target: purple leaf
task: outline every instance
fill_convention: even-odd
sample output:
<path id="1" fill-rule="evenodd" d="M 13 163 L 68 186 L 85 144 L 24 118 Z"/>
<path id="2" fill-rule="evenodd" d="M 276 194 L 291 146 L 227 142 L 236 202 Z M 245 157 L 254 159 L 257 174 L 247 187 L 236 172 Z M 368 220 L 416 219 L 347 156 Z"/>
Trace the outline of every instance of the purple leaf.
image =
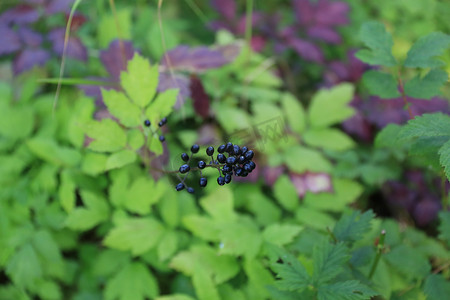
<path id="1" fill-rule="evenodd" d="M 172 77 L 170 73 L 164 73 L 160 72 L 159 77 L 159 84 L 157 89 L 159 93 L 160 92 L 170 89 L 177 88 L 179 89 L 179 91 L 176 104 L 174 106 L 175 109 L 179 109 L 185 102 L 186 98 L 190 97 L 190 82 L 189 78 L 184 75 L 176 74 Z"/>
<path id="2" fill-rule="evenodd" d="M 441 207 L 441 206 L 438 199 L 429 198 L 425 198 L 425 199 L 418 203 L 415 207 L 413 213 L 414 218 L 418 226 L 425 226 L 432 222 L 434 220 L 435 220 Z"/>
<path id="3" fill-rule="evenodd" d="M 346 120 L 342 123 L 343 129 L 348 133 L 352 134 L 356 136 L 362 140 L 368 142 L 372 141 L 373 136 L 373 132 L 372 127 L 365 117 L 364 116 L 360 111 L 356 110 L 356 113 L 350 118 Z"/>
<path id="4" fill-rule="evenodd" d="M 0 17 L 1 22 L 7 24 L 11 23 L 14 24 L 27 24 L 36 22 L 40 18 L 39 10 L 30 5 L 24 4 L 20 4 L 4 12 Z"/>
<path id="5" fill-rule="evenodd" d="M 298 38 L 293 38 L 288 41 L 288 42 L 301 57 L 308 61 L 314 61 L 312 62 L 322 63 L 323 61 L 323 55 L 321 49 L 312 43 Z"/>
<path id="6" fill-rule="evenodd" d="M 200 46 L 202 47 L 190 48 L 187 46 L 179 46 L 171 50 L 170 50 L 164 55 L 162 65 L 168 69 L 169 67 L 174 70 L 178 70 L 192 72 L 200 72 L 204 71 L 208 69 L 215 68 L 222 66 L 230 61 L 224 54 L 223 52 L 216 49 L 210 49 L 206 47 Z"/>
<path id="7" fill-rule="evenodd" d="M 191 96 L 193 100 L 193 106 L 196 113 L 204 119 L 208 117 L 210 113 L 210 98 L 208 94 L 207 94 L 201 81 L 197 76 L 193 75 L 191 77 L 190 86 Z"/>
<path id="8" fill-rule="evenodd" d="M 50 55 L 47 51 L 40 49 L 25 49 L 18 54 L 15 58 L 13 62 L 13 70 L 14 74 L 18 74 L 24 71 L 28 70 L 37 65 L 43 66 L 47 60 L 50 59 Z"/>
<path id="9" fill-rule="evenodd" d="M 35 47 L 39 46 L 42 42 L 43 39 L 41 34 L 38 33 L 26 27 L 22 27 L 18 29 L 18 34 L 23 44 L 29 47 Z"/>
<path id="10" fill-rule="evenodd" d="M 0 35 L 2 38 L 2 42 L 0 42 L 0 55 L 4 55 L 7 54 L 12 53 L 19 50 L 21 47 L 21 43 L 19 37 L 14 31 L 9 28 L 5 26 L 1 26 L 0 29 Z"/>
<path id="11" fill-rule="evenodd" d="M 316 193 L 325 192 L 332 192 L 333 190 L 331 182 L 331 179 L 329 175 L 325 173 L 316 173 L 306 172 L 302 174 L 295 173 L 291 172 L 289 175 L 292 183 L 293 183 L 297 191 L 298 197 L 302 197 L 308 192 Z"/>
<path id="12" fill-rule="evenodd" d="M 337 25 L 343 25 L 348 23 L 347 15 L 349 11 L 349 7 L 347 3 L 339 1 L 319 0 L 315 10 L 315 17 L 317 24 L 332 26 Z"/>
<path id="13" fill-rule="evenodd" d="M 278 166 L 276 167 L 265 167 L 263 173 L 264 180 L 266 184 L 266 185 L 270 186 L 274 186 L 273 185 L 281 175 L 285 172 L 286 168 L 283 166 Z"/>
<path id="14" fill-rule="evenodd" d="M 67 56 L 73 58 L 84 61 L 88 60 L 87 59 L 87 49 L 77 37 L 75 37 L 71 34 L 69 38 L 67 46 L 66 51 Z M 62 56 L 64 47 L 65 29 L 63 28 L 56 28 L 51 31 L 48 35 L 48 39 L 53 43 L 53 49 L 58 55 Z"/>
<path id="15" fill-rule="evenodd" d="M 361 78 L 364 72 L 370 69 L 370 66 L 364 63 L 357 59 L 354 55 L 355 51 L 352 50 L 347 53 L 347 62 L 338 61 L 334 61 L 327 64 L 328 67 L 324 75 L 326 85 L 332 85 L 337 84 L 341 82 L 358 82 Z"/>
<path id="16" fill-rule="evenodd" d="M 101 99 L 101 88 L 106 89 L 104 90 L 114 89 L 112 88 L 117 89 L 116 88 L 109 85 L 111 81 L 105 78 L 97 77 L 88 77 L 85 79 L 99 81 L 103 81 L 107 84 L 105 86 L 93 85 L 77 85 L 77 87 L 83 91 L 84 91 L 85 95 L 92 97 L 96 99 L 96 104 L 98 107 L 102 107 L 103 103 Z"/>
<path id="17" fill-rule="evenodd" d="M 340 43 L 341 42 L 341 38 L 339 34 L 334 30 L 330 28 L 322 26 L 313 26 L 307 29 L 307 33 L 309 37 L 324 41 L 329 43 L 336 44 Z"/>
<path id="18" fill-rule="evenodd" d="M 51 15 L 53 14 L 62 12 L 69 13 L 73 2 L 75 1 L 73 0 L 47 0 L 46 8 L 45 10 L 47 15 Z"/>
<path id="19" fill-rule="evenodd" d="M 314 15 L 315 11 L 309 0 L 293 0 L 294 11 L 296 15 L 298 20 L 297 20 L 299 24 L 306 25 L 312 24 L 313 22 Z"/>
<path id="20" fill-rule="evenodd" d="M 120 72 L 126 70 L 126 62 L 132 58 L 136 50 L 130 41 L 123 41 L 123 54 L 120 44 L 118 40 L 112 41 L 107 49 L 100 52 L 100 59 L 105 67 L 107 71 L 115 81 L 119 81 L 120 76 Z"/>
<path id="21" fill-rule="evenodd" d="M 211 0 L 211 6 L 220 14 L 227 20 L 233 20 L 236 16 L 236 4 L 234 0 Z"/>

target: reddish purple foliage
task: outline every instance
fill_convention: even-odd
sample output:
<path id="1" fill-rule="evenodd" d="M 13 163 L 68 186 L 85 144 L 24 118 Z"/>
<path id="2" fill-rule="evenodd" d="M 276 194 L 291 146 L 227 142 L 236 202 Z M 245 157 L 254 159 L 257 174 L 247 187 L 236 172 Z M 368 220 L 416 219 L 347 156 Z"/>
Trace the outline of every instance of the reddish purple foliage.
<path id="1" fill-rule="evenodd" d="M 317 173 L 307 172 L 300 174 L 292 172 L 288 175 L 290 175 L 291 182 L 293 183 L 297 191 L 297 193 L 300 198 L 305 196 L 306 192 L 318 193 L 323 192 L 332 192 L 333 190 L 330 175 L 325 173 Z"/>
<path id="2" fill-rule="evenodd" d="M 210 113 L 210 98 L 208 94 L 207 94 L 201 81 L 196 75 L 192 75 L 190 79 L 190 86 L 191 96 L 193 100 L 193 106 L 196 113 L 204 119 L 208 117 Z"/>
<path id="3" fill-rule="evenodd" d="M 81 40 L 76 37 L 71 35 L 69 38 L 66 49 L 66 53 L 67 57 L 69 57 L 83 61 L 87 61 L 87 50 L 81 42 Z M 48 38 L 51 42 L 53 51 L 60 56 L 62 56 L 64 47 L 65 32 L 65 28 L 55 28 L 48 34 Z"/>
<path id="4" fill-rule="evenodd" d="M 118 40 L 114 40 L 109 44 L 108 48 L 100 52 L 100 59 L 107 71 L 113 79 L 115 81 L 119 81 L 121 71 L 125 71 L 126 67 L 127 61 L 131 59 L 136 51 L 132 44 L 132 42 L 128 41 L 122 41 L 123 51 Z"/>
<path id="5" fill-rule="evenodd" d="M 40 66 L 44 65 L 46 61 L 50 58 L 50 54 L 46 51 L 42 49 L 24 49 L 18 53 L 14 59 L 13 64 L 13 70 L 14 74 L 18 74 L 26 70 L 28 70 L 34 66 L 38 65 Z"/>

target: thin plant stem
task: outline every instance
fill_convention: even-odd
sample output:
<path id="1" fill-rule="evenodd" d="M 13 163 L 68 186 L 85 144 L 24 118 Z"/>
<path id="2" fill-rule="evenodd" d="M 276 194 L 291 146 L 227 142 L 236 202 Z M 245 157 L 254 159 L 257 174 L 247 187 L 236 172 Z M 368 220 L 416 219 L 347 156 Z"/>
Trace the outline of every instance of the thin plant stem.
<path id="1" fill-rule="evenodd" d="M 407 108 L 409 115 L 410 119 L 414 119 L 411 108 L 410 109 L 410 104 L 407 99 L 406 96 L 404 89 L 403 80 L 402 82 L 401 75 L 401 74 L 399 69 L 398 76 L 398 84 L 399 84 L 402 97 L 404 103 Z"/>
<path id="2" fill-rule="evenodd" d="M 383 229 L 380 234 L 378 243 L 377 247 L 377 251 L 375 259 L 371 267 L 368 277 L 370 279 L 372 278 L 375 272 L 382 254 L 384 249 L 384 243 L 385 239 L 386 231 Z"/>

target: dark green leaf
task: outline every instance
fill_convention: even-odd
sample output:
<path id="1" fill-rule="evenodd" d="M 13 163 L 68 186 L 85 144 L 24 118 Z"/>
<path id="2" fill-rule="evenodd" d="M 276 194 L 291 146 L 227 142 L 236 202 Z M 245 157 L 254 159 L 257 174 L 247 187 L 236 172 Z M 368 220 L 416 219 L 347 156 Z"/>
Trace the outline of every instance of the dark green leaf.
<path id="1" fill-rule="evenodd" d="M 334 236 L 340 241 L 349 242 L 353 242 L 362 238 L 363 234 L 368 232 L 371 227 L 371 221 L 375 216 L 373 212 L 370 210 L 362 214 L 357 211 L 353 212 L 351 215 L 343 216 L 336 224 L 333 231 Z"/>
<path id="2" fill-rule="evenodd" d="M 443 168 L 448 180 L 450 181 L 450 141 L 449 139 L 438 151 L 439 156 L 440 160 L 440 163 Z"/>
<path id="3" fill-rule="evenodd" d="M 446 136 L 450 137 L 450 116 L 446 115 L 442 113 L 435 113 L 431 114 L 423 114 L 425 115 L 415 117 L 415 119 L 408 121 L 407 125 L 405 125 L 399 134 L 399 138 L 423 137 L 421 136 L 430 137 Z"/>
<path id="4" fill-rule="evenodd" d="M 427 300 L 440 300 L 448 298 L 450 294 L 450 282 L 443 277 L 442 275 L 438 274 L 430 274 L 425 281 L 424 287 L 424 291 L 427 296 Z"/>
<path id="5" fill-rule="evenodd" d="M 404 66 L 414 68 L 418 67 L 421 68 L 433 68 L 441 66 L 445 64 L 443 61 L 436 59 L 436 57 L 442 54 L 450 45 L 450 36 L 446 34 L 439 32 L 433 32 L 426 36 L 420 38 L 411 48 L 408 53 L 407 58 L 405 61 Z"/>
<path id="6" fill-rule="evenodd" d="M 450 212 L 441 211 L 439 214 L 440 225 L 439 226 L 439 238 L 447 243 L 447 244 L 450 248 Z"/>
<path id="7" fill-rule="evenodd" d="M 429 99 L 440 94 L 441 94 L 440 89 L 445 83 L 448 77 L 447 72 L 439 69 L 435 69 L 428 72 L 422 79 L 418 76 L 406 82 L 404 88 L 407 95 L 414 98 L 423 99 Z"/>
<path id="8" fill-rule="evenodd" d="M 318 290 L 318 300 L 367 300 L 372 299 L 373 295 L 374 296 L 378 294 L 372 290 L 368 287 L 355 280 L 351 280 L 349 281 L 344 281 L 320 286 Z"/>
<path id="9" fill-rule="evenodd" d="M 391 74 L 379 72 L 380 71 L 371 70 L 366 72 L 365 72 L 362 79 L 364 84 L 368 89 L 371 95 L 376 95 L 380 97 L 385 99 L 389 99 L 396 98 L 400 96 L 400 94 L 397 88 L 397 83 L 395 79 Z"/>
<path id="10" fill-rule="evenodd" d="M 331 244 L 328 241 L 314 247 L 313 258 L 314 266 L 313 281 L 315 285 L 319 286 L 336 277 L 340 273 L 342 272 L 344 264 L 349 258 L 348 250 L 344 243 L 339 243 L 335 245 Z"/>
<path id="11" fill-rule="evenodd" d="M 431 269 L 431 267 L 426 257 L 421 254 L 414 249 L 405 245 L 400 245 L 392 249 L 392 251 L 388 253 L 384 256 L 388 263 L 392 266 L 403 275 L 407 278 L 412 279 L 420 279 L 425 277 Z"/>
<path id="12" fill-rule="evenodd" d="M 311 279 L 306 270 L 299 260 L 289 253 L 284 250 L 279 249 L 279 256 L 282 262 L 273 264 L 272 268 L 277 274 L 277 276 L 280 280 L 276 282 L 277 287 L 283 290 L 294 291 L 298 291 L 304 289 L 311 283 Z"/>

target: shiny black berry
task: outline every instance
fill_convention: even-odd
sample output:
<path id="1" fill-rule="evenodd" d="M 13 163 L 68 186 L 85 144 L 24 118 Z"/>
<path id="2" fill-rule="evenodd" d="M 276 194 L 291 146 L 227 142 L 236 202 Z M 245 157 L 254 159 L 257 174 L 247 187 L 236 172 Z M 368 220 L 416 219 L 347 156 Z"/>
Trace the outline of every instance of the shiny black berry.
<path id="1" fill-rule="evenodd" d="M 241 176 L 243 173 L 244 171 L 245 170 L 240 167 L 235 170 L 235 175 L 237 176 Z"/>
<path id="2" fill-rule="evenodd" d="M 245 171 L 250 172 L 252 171 L 252 167 L 251 166 L 249 163 L 245 163 L 247 164 L 244 164 L 243 168 Z"/>
<path id="3" fill-rule="evenodd" d="M 181 155 L 181 159 L 186 162 L 189 160 L 189 155 L 186 153 L 182 153 Z"/>
<path id="4" fill-rule="evenodd" d="M 251 160 L 254 156 L 254 152 L 252 150 L 248 150 L 244 155 L 247 160 Z"/>
<path id="5" fill-rule="evenodd" d="M 191 193 L 191 194 L 195 192 L 194 188 L 190 187 L 188 187 L 187 190 L 187 192 Z"/>
<path id="6" fill-rule="evenodd" d="M 208 156 L 212 156 L 214 153 L 214 147 L 210 146 L 206 149 L 206 153 Z"/>
<path id="7" fill-rule="evenodd" d="M 207 184 L 207 178 L 202 177 L 201 179 L 200 177 L 199 184 L 201 187 L 205 187 Z"/>
<path id="8" fill-rule="evenodd" d="M 188 172 L 190 170 L 190 166 L 187 164 L 185 164 L 181 166 L 180 165 L 179 172 L 183 174 L 184 173 Z"/>
<path id="9" fill-rule="evenodd" d="M 166 141 L 165 140 L 165 138 L 162 134 L 160 137 L 159 135 L 159 140 L 162 142 Z"/>
<path id="10" fill-rule="evenodd" d="M 176 191 L 180 191 L 184 189 L 184 187 L 185 187 L 183 183 L 180 183 L 176 185 Z"/>
<path id="11" fill-rule="evenodd" d="M 234 165 L 236 162 L 236 158 L 232 156 L 231 156 L 227 158 L 226 161 L 227 164 Z"/>
<path id="12" fill-rule="evenodd" d="M 220 145 L 217 150 L 219 153 L 224 153 L 226 149 L 226 145 Z"/>
<path id="13" fill-rule="evenodd" d="M 196 152 L 197 154 L 199 150 L 199 146 L 198 144 L 194 144 L 191 148 L 191 152 L 195 154 Z"/>
<path id="14" fill-rule="evenodd" d="M 206 167 L 206 163 L 203 161 L 199 161 L 198 164 L 198 168 L 200 169 L 204 169 Z"/>
<path id="15" fill-rule="evenodd" d="M 248 147 L 244 146 L 241 148 L 241 154 L 243 155 L 248 151 Z"/>
<path id="16" fill-rule="evenodd" d="M 239 155 L 238 162 L 240 164 L 244 163 L 246 159 L 245 158 L 242 154 L 240 157 Z"/>
<path id="17" fill-rule="evenodd" d="M 229 165 L 224 165 L 222 169 L 222 171 L 225 175 L 225 173 L 229 173 L 232 172 L 232 167 Z"/>
<path id="18" fill-rule="evenodd" d="M 217 155 L 217 159 L 219 162 L 220 163 L 225 163 L 226 159 L 225 155 L 220 153 L 220 154 Z"/>
<path id="19" fill-rule="evenodd" d="M 221 176 L 217 178 L 217 183 L 221 186 L 223 186 L 225 183 L 225 178 Z"/>
<path id="20" fill-rule="evenodd" d="M 240 151 L 240 147 L 237 145 L 233 145 L 233 153 L 231 154 L 235 155 L 239 155 L 241 150 Z"/>
<path id="21" fill-rule="evenodd" d="M 167 117 L 162 118 L 164 119 L 160 119 L 162 120 L 158 123 L 159 127 L 161 127 L 167 123 Z"/>
<path id="22" fill-rule="evenodd" d="M 251 170 L 254 170 L 256 168 L 256 164 L 252 161 L 251 160 L 248 164 L 251 166 Z"/>
<path id="23" fill-rule="evenodd" d="M 150 127 L 151 123 L 147 118 L 144 122 L 144 124 L 146 127 Z"/>
<path id="24" fill-rule="evenodd" d="M 226 184 L 227 182 L 227 184 L 231 182 L 232 176 L 231 174 L 226 174 L 224 178 L 226 178 L 224 180 Z"/>
<path id="25" fill-rule="evenodd" d="M 232 151 L 233 151 L 233 144 L 230 142 L 229 141 L 226 145 L 225 151 L 229 153 Z"/>

